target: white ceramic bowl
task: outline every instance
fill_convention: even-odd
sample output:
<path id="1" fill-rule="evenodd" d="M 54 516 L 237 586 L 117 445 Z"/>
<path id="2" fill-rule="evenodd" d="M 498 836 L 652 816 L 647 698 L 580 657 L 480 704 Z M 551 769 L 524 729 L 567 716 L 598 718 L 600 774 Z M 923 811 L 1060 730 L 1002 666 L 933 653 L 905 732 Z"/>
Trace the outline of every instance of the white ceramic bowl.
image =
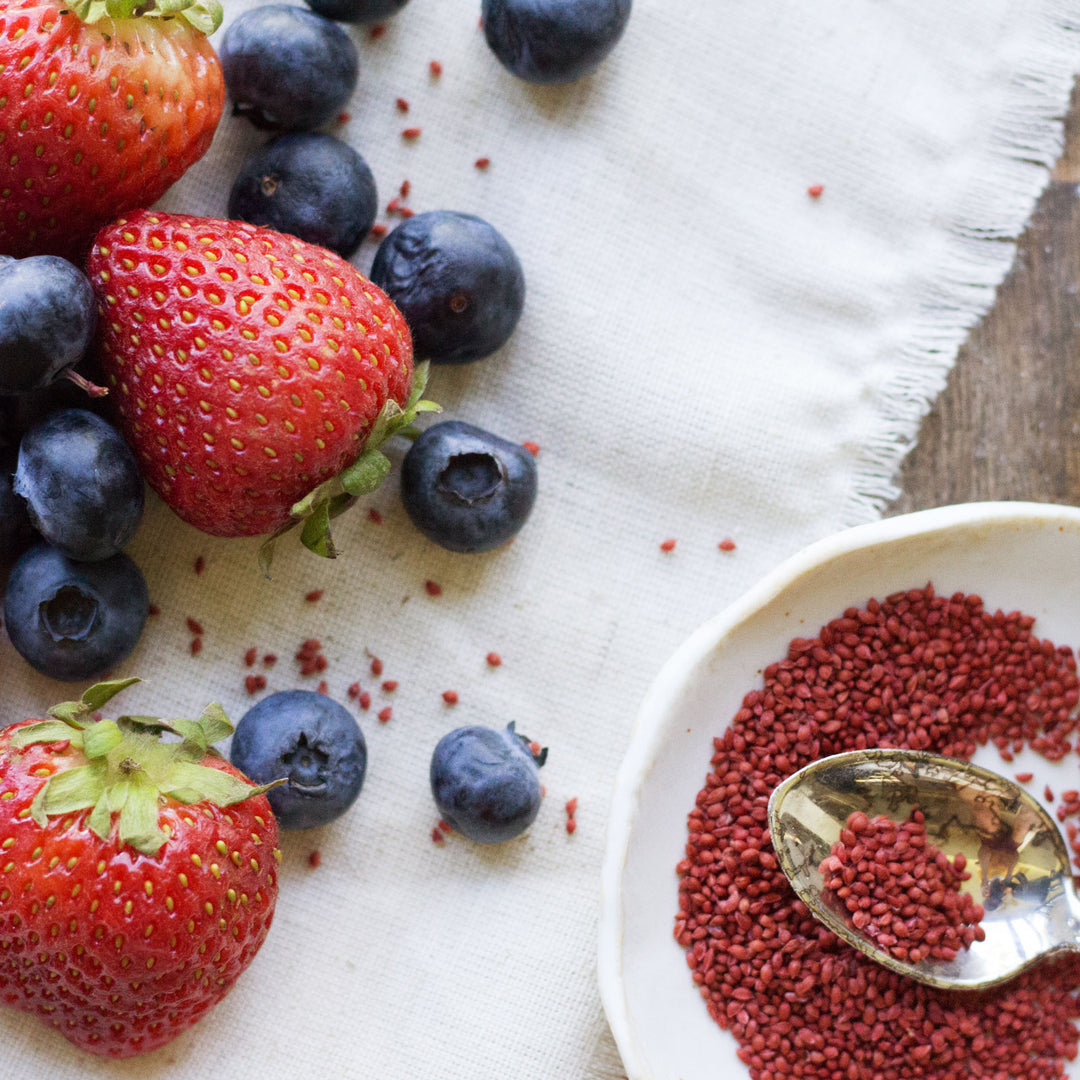
<path id="1" fill-rule="evenodd" d="M 1037 618 L 1035 632 L 1060 644 L 1080 645 L 1080 509 L 1028 503 L 977 503 L 930 510 L 856 527 L 814 544 L 784 563 L 725 611 L 698 629 L 664 666 L 643 701 L 617 781 L 609 823 L 599 938 L 599 976 L 604 1007 L 630 1080 L 733 1080 L 749 1074 L 736 1057 L 736 1042 L 708 1016 L 672 930 L 679 899 L 675 867 L 685 848 L 687 815 L 709 771 L 713 737 L 722 734 L 748 690 L 761 686 L 763 667 L 784 657 L 791 638 L 816 635 L 820 627 L 847 607 L 900 590 L 932 583 L 938 593 L 979 593 L 988 609 L 1020 610 Z M 1080 787 L 1080 769 L 1073 754 L 1055 766 L 1028 752 L 1006 765 L 992 748 L 984 748 L 974 760 L 1000 772 L 1033 771 L 1032 791 Z M 1067 1075 L 1080 1080 L 1080 1063 L 1072 1064 Z"/>

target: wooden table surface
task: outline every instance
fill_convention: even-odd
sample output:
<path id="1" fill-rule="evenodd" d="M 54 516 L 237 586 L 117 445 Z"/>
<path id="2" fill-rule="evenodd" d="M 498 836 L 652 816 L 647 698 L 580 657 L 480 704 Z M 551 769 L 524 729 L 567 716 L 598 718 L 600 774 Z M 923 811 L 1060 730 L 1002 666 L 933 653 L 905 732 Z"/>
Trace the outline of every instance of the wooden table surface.
<path id="1" fill-rule="evenodd" d="M 974 500 L 1027 500 L 1080 505 L 1080 188 L 1080 83 L 1066 125 L 1066 149 L 1018 245 L 1016 259 L 991 311 L 970 334 L 944 389 L 921 426 L 918 441 L 905 460 L 897 477 L 902 493 L 886 514 Z"/>

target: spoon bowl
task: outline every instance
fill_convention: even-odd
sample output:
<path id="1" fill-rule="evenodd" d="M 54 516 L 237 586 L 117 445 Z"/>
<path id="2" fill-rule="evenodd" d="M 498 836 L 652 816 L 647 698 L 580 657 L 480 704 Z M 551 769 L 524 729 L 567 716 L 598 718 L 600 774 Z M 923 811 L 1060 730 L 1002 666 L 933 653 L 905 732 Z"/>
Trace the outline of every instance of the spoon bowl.
<path id="1" fill-rule="evenodd" d="M 1004 982 L 1054 952 L 1080 950 L 1080 902 L 1074 889 L 1068 848 L 1054 822 L 1041 805 L 1019 785 L 991 771 L 960 760 L 910 750 L 876 749 L 839 754 L 816 761 L 793 774 L 775 789 L 768 804 L 771 835 L 780 865 L 799 897 L 828 928 L 879 963 L 915 980 L 944 989 L 982 989 Z M 953 961 L 926 959 L 914 964 L 893 957 L 849 923 L 842 903 L 826 890 L 821 867 L 851 814 L 883 815 L 901 823 L 917 808 L 924 814 L 927 840 L 952 858 L 963 853 L 970 876 L 963 886 L 986 911 L 981 923 L 986 938 L 958 951 Z"/>

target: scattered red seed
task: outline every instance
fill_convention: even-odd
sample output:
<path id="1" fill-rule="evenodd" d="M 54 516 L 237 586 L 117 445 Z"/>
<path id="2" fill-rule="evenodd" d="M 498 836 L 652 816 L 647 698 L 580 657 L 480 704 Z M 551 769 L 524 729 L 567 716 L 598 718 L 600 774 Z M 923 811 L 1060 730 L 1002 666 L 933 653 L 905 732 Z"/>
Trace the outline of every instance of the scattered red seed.
<path id="1" fill-rule="evenodd" d="M 676 540 L 669 538 L 660 543 L 660 550 L 666 552 L 670 552 L 674 550 L 676 546 Z"/>
<path id="2" fill-rule="evenodd" d="M 244 655 L 244 663 L 246 667 L 253 667 L 257 659 L 258 651 L 254 646 L 247 649 Z"/>
<path id="3" fill-rule="evenodd" d="M 315 589 L 306 593 L 304 598 L 306 602 L 313 603 L 318 602 L 324 594 L 324 589 Z"/>
<path id="4" fill-rule="evenodd" d="M 814 199 L 820 198 L 824 191 L 824 186 L 820 184 L 815 184 L 807 188 L 807 195 Z"/>
<path id="5" fill-rule="evenodd" d="M 453 690 L 444 690 L 441 695 L 444 702 L 449 705 L 455 705 L 459 702 L 459 697 L 457 692 Z"/>
<path id="6" fill-rule="evenodd" d="M 386 33 L 386 28 L 384 24 L 376 24 L 369 29 L 369 38 L 374 41 L 382 37 Z"/>
<path id="7" fill-rule="evenodd" d="M 401 133 L 402 137 L 407 140 L 416 140 L 420 135 L 422 130 L 418 127 L 405 128 Z"/>
<path id="8" fill-rule="evenodd" d="M 526 441 L 521 444 L 524 449 L 525 449 L 534 457 L 538 456 L 540 449 L 539 445 L 535 442 L 531 441 Z"/>
<path id="9" fill-rule="evenodd" d="M 531 754 L 535 757 L 541 753 L 542 749 L 540 743 L 534 740 L 529 743 L 529 749 Z"/>
<path id="10" fill-rule="evenodd" d="M 396 214 L 401 208 L 400 197 L 395 196 L 386 204 L 385 212 L 389 214 Z"/>
<path id="11" fill-rule="evenodd" d="M 198 555 L 195 559 L 193 565 L 193 570 L 196 575 L 201 575 L 205 567 L 205 559 L 203 555 Z"/>
<path id="12" fill-rule="evenodd" d="M 358 701 L 361 709 L 366 711 L 370 708 L 371 702 L 371 696 L 369 692 L 365 691 L 360 693 Z"/>
<path id="13" fill-rule="evenodd" d="M 263 656 L 262 663 L 263 661 L 264 666 L 271 667 L 277 662 L 277 656 L 272 653 L 268 653 Z"/>
<path id="14" fill-rule="evenodd" d="M 383 671 L 383 662 L 376 656 L 372 656 L 370 664 L 370 670 L 373 676 L 377 676 L 381 675 Z"/>
<path id="15" fill-rule="evenodd" d="M 426 580 L 424 584 L 425 591 L 429 596 L 436 597 L 442 595 L 442 589 L 439 584 L 431 580 Z"/>
<path id="16" fill-rule="evenodd" d="M 487 654 L 486 659 L 487 664 L 492 667 L 498 667 L 503 663 L 499 653 L 492 651 Z"/>
<path id="17" fill-rule="evenodd" d="M 479 170 L 485 170 L 490 166 L 491 162 L 489 157 L 484 156 L 476 159 L 474 163 L 474 167 Z"/>
<path id="18" fill-rule="evenodd" d="M 323 653 L 321 643 L 316 639 L 306 639 L 301 644 L 294 657 L 300 663 L 300 675 L 308 676 L 325 670 L 328 664 L 327 659 Z"/>
<path id="19" fill-rule="evenodd" d="M 918 1075 L 919 1080 L 1060 1080 L 1078 1048 L 1076 989 L 1080 984 L 1080 961 L 1072 956 L 1033 968 L 1001 987 L 974 995 L 950 994 L 898 977 L 837 940 L 799 903 L 779 867 L 767 830 L 767 800 L 779 782 L 810 761 L 847 750 L 890 745 L 967 759 L 986 742 L 1012 752 L 1026 745 L 1053 761 L 1072 751 L 1080 689 L 1074 652 L 1033 635 L 1033 616 L 988 610 L 975 595 L 938 596 L 929 585 L 849 608 L 810 638 L 793 638 L 783 659 L 764 667 L 760 685 L 748 691 L 726 730 L 713 741 L 709 775 L 688 814 L 685 858 L 678 864 L 679 898 L 673 929 L 708 1014 L 738 1042 L 737 1055 L 755 1080 L 904 1080 Z M 1023 1023 L 1019 1016 L 1039 1017 L 1038 1024 Z"/>
<path id="20" fill-rule="evenodd" d="M 205 631 L 200 623 L 190 616 L 186 618 L 186 625 L 190 633 L 197 636 L 203 635 Z"/>
<path id="21" fill-rule="evenodd" d="M 396 106 L 399 111 L 405 113 L 409 112 L 409 102 L 404 97 L 398 97 L 396 100 Z"/>
<path id="22" fill-rule="evenodd" d="M 439 819 L 436 827 L 444 833 L 450 833 L 452 830 L 452 826 L 448 822 L 443 819 Z"/>
<path id="23" fill-rule="evenodd" d="M 572 835 L 576 830 L 577 824 L 575 819 L 571 817 L 567 817 L 565 825 L 565 829 L 567 833 Z"/>
<path id="24" fill-rule="evenodd" d="M 1028 772 L 1014 774 L 1016 781 L 1020 783 L 1029 783 L 1033 778 L 1033 773 Z"/>
<path id="25" fill-rule="evenodd" d="M 399 684 L 397 680 L 386 680 L 381 683 L 381 689 L 386 692 L 392 692 L 396 690 Z"/>
<path id="26" fill-rule="evenodd" d="M 415 213 L 410 207 L 402 206 L 399 211 L 399 214 L 402 218 L 407 219 L 411 218 Z"/>
<path id="27" fill-rule="evenodd" d="M 370 235 L 375 238 L 380 238 L 385 236 L 388 231 L 388 227 L 384 224 L 378 223 L 373 225 L 370 230 Z M 371 512 L 369 510 L 369 517 Z"/>
<path id="28" fill-rule="evenodd" d="M 436 60 L 432 60 L 429 64 L 429 71 L 433 77 L 439 77 L 442 73 L 442 66 L 440 62 Z"/>
<path id="29" fill-rule="evenodd" d="M 321 853 L 317 850 L 313 850 L 308 857 L 308 863 L 311 868 L 318 868 L 321 864 Z"/>
<path id="30" fill-rule="evenodd" d="M 381 524 L 383 520 L 381 513 L 376 508 L 372 507 L 368 509 L 368 519 L 375 524 Z"/>
<path id="31" fill-rule="evenodd" d="M 1044 789 L 1044 797 L 1046 801 L 1053 802 L 1054 800 L 1054 793 L 1050 786 L 1047 784 Z"/>
<path id="32" fill-rule="evenodd" d="M 392 707 L 388 706 L 380 710 L 377 715 L 378 720 L 382 723 L 388 722 L 392 717 Z"/>
<path id="33" fill-rule="evenodd" d="M 436 825 L 431 832 L 431 838 L 433 842 L 440 844 L 444 843 L 444 834 Z"/>
<path id="34" fill-rule="evenodd" d="M 401 184 L 399 190 L 400 199 L 404 200 L 407 199 L 411 190 L 411 182 L 406 178 Z"/>
<path id="35" fill-rule="evenodd" d="M 565 811 L 568 817 L 574 817 L 578 803 L 577 797 L 573 797 L 566 802 L 565 807 Z"/>
<path id="36" fill-rule="evenodd" d="M 161 613 L 161 609 L 156 604 L 150 603 L 148 609 L 148 615 L 152 617 L 155 616 L 159 616 Z"/>
<path id="37" fill-rule="evenodd" d="M 728 552 L 736 550 L 736 543 L 730 538 L 725 538 L 718 543 L 718 547 L 721 551 Z"/>
<path id="38" fill-rule="evenodd" d="M 316 692 L 324 695 L 328 694 L 328 684 L 326 680 L 320 680 L 316 688 Z"/>
<path id="39" fill-rule="evenodd" d="M 265 677 L 259 674 L 247 675 L 244 681 L 245 688 L 248 694 L 252 695 L 265 688 L 267 684 Z"/>
<path id="40" fill-rule="evenodd" d="M 202 649 L 202 637 L 193 637 L 190 642 L 189 649 L 192 656 L 198 655 Z"/>
<path id="41" fill-rule="evenodd" d="M 339 113 L 336 119 L 339 125 L 344 125 L 348 123 L 351 119 L 351 114 L 347 112 Z"/>
<path id="42" fill-rule="evenodd" d="M 361 686 L 359 682 L 354 682 L 347 688 L 347 694 L 350 699 L 355 700 L 359 698 L 361 691 Z"/>

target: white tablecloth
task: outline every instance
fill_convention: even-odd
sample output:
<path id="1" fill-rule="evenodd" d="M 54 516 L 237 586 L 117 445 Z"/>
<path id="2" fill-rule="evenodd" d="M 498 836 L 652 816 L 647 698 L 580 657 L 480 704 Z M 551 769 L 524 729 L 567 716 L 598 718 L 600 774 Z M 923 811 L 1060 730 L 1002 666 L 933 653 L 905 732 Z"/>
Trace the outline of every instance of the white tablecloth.
<path id="1" fill-rule="evenodd" d="M 242 656 L 250 646 L 279 655 L 267 690 L 307 686 L 292 656 L 305 637 L 323 642 L 330 693 L 341 699 L 358 679 L 376 699 L 361 719 L 371 753 L 367 784 L 356 806 L 334 826 L 286 837 L 279 911 L 265 947 L 225 1003 L 191 1032 L 151 1057 L 121 1065 L 86 1058 L 31 1018 L 0 1012 L 0 1077 L 280 1078 L 345 1077 L 367 1080 L 610 1080 L 622 1074 L 604 1022 L 594 976 L 598 881 L 610 788 L 642 691 L 681 639 L 789 553 L 837 528 L 875 517 L 893 491 L 894 469 L 970 326 L 987 307 L 1012 258 L 1013 245 L 1061 145 L 1060 121 L 1079 60 L 1080 0 L 702 0 L 689 4 L 637 0 L 626 37 L 598 74 L 568 88 L 533 88 L 505 74 L 485 47 L 474 3 L 413 0 L 377 40 L 354 28 L 363 70 L 343 133 L 370 161 L 385 205 L 408 178 L 412 209 L 465 209 L 490 219 L 516 247 L 526 270 L 529 297 L 518 333 L 495 358 L 434 374 L 429 391 L 451 416 L 539 445 L 540 494 L 532 520 L 507 549 L 478 557 L 448 554 L 413 532 L 396 498 L 396 474 L 371 500 L 383 523 L 357 510 L 335 532 L 345 555 L 332 565 L 283 542 L 271 583 L 259 576 L 255 542 L 212 540 L 181 524 L 154 499 L 132 548 L 160 610 L 125 670 L 147 677 L 117 705 L 189 716 L 215 698 L 237 719 L 249 704 Z M 453 836 L 437 846 L 426 770 L 434 742 L 453 725 L 510 722 L 550 747 L 544 808 L 527 836 L 492 850 Z M 242 121 L 226 118 L 209 155 L 164 199 L 163 207 L 222 216 L 238 160 L 265 139 Z M 73 689 L 32 674 L 3 640 L 4 721 L 35 714 Z M 384 694 L 368 670 L 372 653 L 400 688 Z M 188 615 L 204 625 L 203 653 L 189 655 Z M 577 796 L 577 832 L 566 834 L 564 803 Z M 375 249 L 369 241 L 354 261 L 366 269 Z"/>

